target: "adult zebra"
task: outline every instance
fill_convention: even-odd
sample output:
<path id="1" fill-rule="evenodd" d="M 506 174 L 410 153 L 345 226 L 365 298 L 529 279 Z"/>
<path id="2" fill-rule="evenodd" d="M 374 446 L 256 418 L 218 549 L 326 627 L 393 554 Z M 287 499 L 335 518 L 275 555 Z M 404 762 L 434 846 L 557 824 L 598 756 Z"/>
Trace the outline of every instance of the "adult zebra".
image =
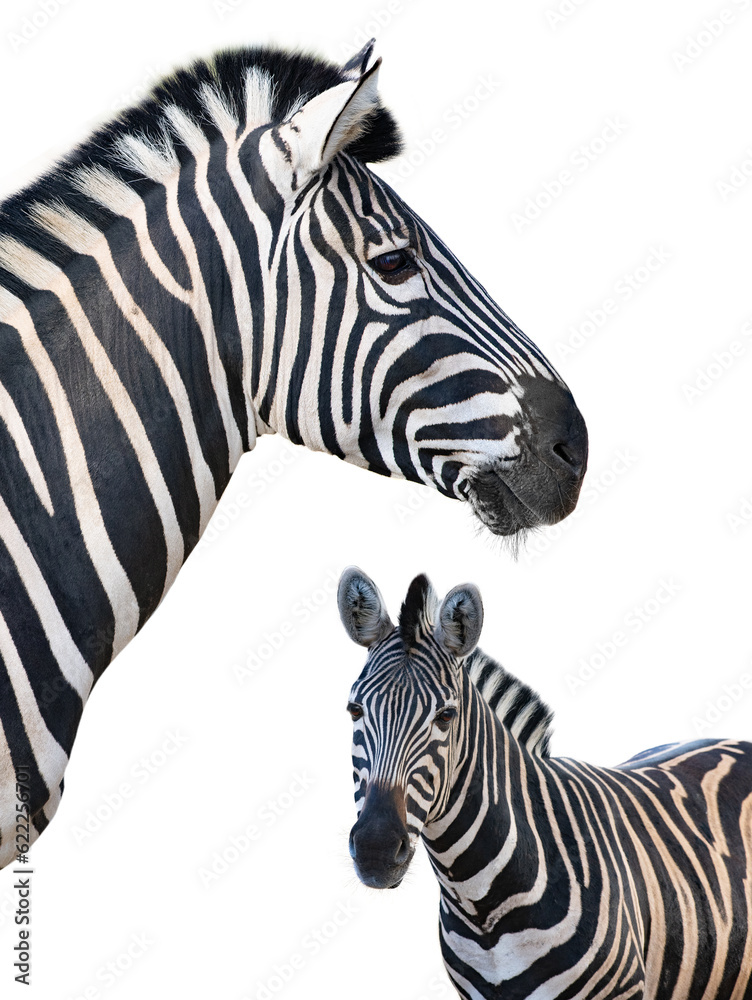
<path id="1" fill-rule="evenodd" d="M 339 587 L 340 614 L 350 637 L 370 649 L 366 666 L 351 692 L 348 708 L 354 720 L 353 761 L 358 819 L 350 834 L 350 850 L 360 879 L 373 888 L 395 887 L 403 879 L 421 835 L 441 888 L 440 933 L 445 964 L 459 995 L 469 998 L 712 1000 L 747 1000 L 752 994 L 752 742 L 703 740 L 654 748 L 613 769 L 548 755 L 551 713 L 538 696 L 476 648 L 484 616 L 480 596 L 472 584 L 453 588 L 440 607 L 427 579 L 421 575 L 412 582 L 395 629 L 374 583 L 357 569 L 344 572 Z"/>
<path id="2" fill-rule="evenodd" d="M 381 474 L 405 477 L 471 503 L 480 519 L 500 535 L 559 520 L 574 508 L 585 467 L 587 442 L 583 420 L 556 372 L 419 218 L 363 164 L 393 156 L 401 144 L 395 120 L 380 104 L 370 45 L 342 68 L 304 55 L 261 48 L 222 53 L 165 79 L 147 100 L 99 131 L 45 177 L 3 204 L 0 214 L 0 460 L 0 865 L 12 858 L 16 771 L 28 771 L 35 837 L 57 808 L 66 766 L 85 700 L 101 672 L 155 610 L 205 527 L 242 453 L 271 430 Z"/>

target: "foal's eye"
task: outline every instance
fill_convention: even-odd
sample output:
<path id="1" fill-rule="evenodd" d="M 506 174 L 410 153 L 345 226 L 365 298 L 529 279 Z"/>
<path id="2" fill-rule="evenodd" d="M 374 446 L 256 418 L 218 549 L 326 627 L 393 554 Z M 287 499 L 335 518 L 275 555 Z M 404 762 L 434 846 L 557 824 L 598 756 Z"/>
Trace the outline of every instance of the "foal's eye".
<path id="1" fill-rule="evenodd" d="M 456 715 L 456 709 L 450 707 L 443 710 L 436 715 L 435 721 L 439 728 L 445 731 L 448 729 L 452 721 Z"/>
<path id="2" fill-rule="evenodd" d="M 361 706 L 351 703 L 347 705 L 347 709 L 350 714 L 353 721 L 359 720 L 363 715 L 363 711 Z"/>
<path id="3" fill-rule="evenodd" d="M 387 252 L 371 259 L 369 263 L 379 274 L 387 279 L 399 277 L 401 279 L 408 277 L 417 271 L 414 259 L 408 251 L 400 249 Z"/>

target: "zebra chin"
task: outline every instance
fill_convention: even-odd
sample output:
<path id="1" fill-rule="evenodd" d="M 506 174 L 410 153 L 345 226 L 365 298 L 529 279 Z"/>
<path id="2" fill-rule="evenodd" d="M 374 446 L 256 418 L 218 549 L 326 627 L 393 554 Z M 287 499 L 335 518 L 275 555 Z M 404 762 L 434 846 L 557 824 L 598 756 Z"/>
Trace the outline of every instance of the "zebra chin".
<path id="1" fill-rule="evenodd" d="M 576 507 L 584 472 L 564 483 L 545 465 L 534 458 L 526 464 L 523 455 L 511 469 L 500 469 L 493 467 L 482 469 L 469 481 L 466 496 L 476 517 L 495 535 L 509 536 L 539 527 L 555 524 L 570 514 Z"/>
<path id="2" fill-rule="evenodd" d="M 411 848 L 408 859 L 402 865 L 396 866 L 392 863 L 383 864 L 377 861 L 375 865 L 372 859 L 366 862 L 366 866 L 362 869 L 357 859 L 353 859 L 356 873 L 360 881 L 369 888 L 382 889 L 399 888 L 406 874 L 414 854 L 414 849 Z"/>
<path id="3" fill-rule="evenodd" d="M 396 888 L 400 885 L 406 874 L 415 853 L 415 847 L 411 845 L 407 832 L 401 825 L 388 825 L 378 820 L 367 829 L 360 828 L 357 822 L 350 833 L 349 850 L 358 879 L 367 887 L 379 889 Z"/>

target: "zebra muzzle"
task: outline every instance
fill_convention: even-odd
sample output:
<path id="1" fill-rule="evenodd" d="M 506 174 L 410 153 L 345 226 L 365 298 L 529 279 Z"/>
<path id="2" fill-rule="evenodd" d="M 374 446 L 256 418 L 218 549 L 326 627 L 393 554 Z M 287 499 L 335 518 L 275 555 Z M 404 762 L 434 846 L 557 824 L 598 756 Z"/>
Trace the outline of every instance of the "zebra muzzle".
<path id="1" fill-rule="evenodd" d="M 524 390 L 522 401 L 529 426 L 521 442 L 521 451 L 516 461 L 481 467 L 469 482 L 467 495 L 479 519 L 497 535 L 510 535 L 522 530 L 556 523 L 572 512 L 576 505 L 587 466 L 588 438 L 585 422 L 570 393 L 564 386 L 544 380 L 519 378 Z"/>
<path id="2" fill-rule="evenodd" d="M 401 883 L 412 859 L 414 852 L 402 815 L 404 811 L 404 799 L 397 801 L 403 794 L 395 789 L 384 790 L 369 789 L 364 807 L 358 820 L 351 830 L 349 841 L 350 854 L 353 859 L 357 875 L 365 885 L 375 888 L 395 888 Z"/>

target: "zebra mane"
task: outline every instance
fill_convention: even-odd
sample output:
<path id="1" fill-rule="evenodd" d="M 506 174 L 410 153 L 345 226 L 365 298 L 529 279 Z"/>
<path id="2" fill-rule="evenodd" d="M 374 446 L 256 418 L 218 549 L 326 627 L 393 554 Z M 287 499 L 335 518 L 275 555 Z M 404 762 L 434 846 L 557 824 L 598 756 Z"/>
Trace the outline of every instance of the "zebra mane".
<path id="1" fill-rule="evenodd" d="M 503 666 L 477 648 L 467 659 L 465 663 L 470 679 L 498 718 L 517 740 L 530 751 L 542 757 L 549 756 L 553 717 L 553 713 L 534 690 L 505 670 Z"/>
<path id="2" fill-rule="evenodd" d="M 414 578 L 410 585 L 405 599 L 402 604 L 399 619 L 399 630 L 403 642 L 408 649 L 415 645 L 419 640 L 421 636 L 431 634 L 433 630 L 432 618 L 438 602 L 432 586 L 425 574 L 420 574 Z"/>
<path id="3" fill-rule="evenodd" d="M 553 713 L 534 690 L 506 671 L 503 666 L 477 648 L 463 661 L 470 679 L 497 717 L 528 750 L 543 757 L 548 756 Z M 430 582 L 424 574 L 420 574 L 411 583 L 401 608 L 398 627 L 402 641 L 408 650 L 433 632 L 438 600 Z"/>
<path id="4" fill-rule="evenodd" d="M 114 220 L 112 214 L 82 191 L 76 177 L 83 171 L 107 171 L 142 193 L 161 168 L 176 167 L 188 155 L 191 128 L 211 141 L 221 135 L 223 126 L 242 129 L 280 123 L 311 98 L 353 77 L 354 59 L 344 67 L 315 56 L 268 47 L 249 47 L 223 51 L 177 70 L 157 84 L 143 101 L 125 110 L 97 130 L 35 182 L 0 203 L 0 238 L 13 237 L 62 267 L 72 254 L 38 225 L 30 211 L 36 202 L 55 202 L 83 217 L 102 231 Z M 402 145 L 398 125 L 389 111 L 380 106 L 363 124 L 363 128 L 345 152 L 363 162 L 380 162 L 398 154 Z M 23 298 L 28 290 L 14 275 L 0 267 L 0 285 Z"/>

